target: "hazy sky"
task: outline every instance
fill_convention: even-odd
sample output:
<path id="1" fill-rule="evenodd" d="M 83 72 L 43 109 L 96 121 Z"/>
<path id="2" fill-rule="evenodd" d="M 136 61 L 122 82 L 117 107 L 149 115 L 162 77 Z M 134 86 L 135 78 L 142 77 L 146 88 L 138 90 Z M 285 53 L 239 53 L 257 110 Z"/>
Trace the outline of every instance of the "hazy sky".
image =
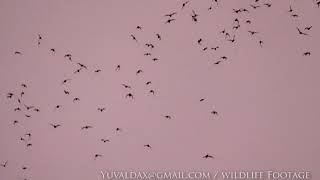
<path id="1" fill-rule="evenodd" d="M 6 168 L 0 167 L 0 179 L 20 179 L 27 178 L 33 180 L 101 179 L 99 172 L 106 169 L 127 170 L 245 170 L 310 170 L 314 179 L 320 176 L 319 144 L 320 70 L 320 34 L 320 10 L 314 0 L 292 0 L 270 1 L 260 0 L 258 9 L 253 9 L 249 4 L 255 4 L 253 0 L 223 0 L 217 5 L 210 0 L 192 0 L 181 10 L 183 1 L 176 0 L 5 0 L 0 0 L 0 115 L 0 162 L 9 161 Z M 172 16 L 177 20 L 165 25 L 167 19 L 164 15 L 176 11 L 177 15 Z M 86 65 L 89 69 L 73 74 L 79 67 L 78 62 Z M 192 10 L 199 14 L 197 24 L 191 20 Z M 25 109 L 23 104 L 39 108 L 40 112 Z M 247 8 L 249 12 L 233 13 L 233 9 Z M 237 31 L 232 28 L 237 25 L 235 18 L 239 19 L 240 27 Z M 16 95 L 12 99 L 5 98 L 10 91 Z M 72 54 L 72 62 L 63 56 L 68 53 Z M 92 125 L 93 129 L 81 130 L 84 125 Z M 38 34 L 42 36 L 41 45 L 37 46 Z M 151 50 L 144 43 L 151 43 L 156 47 Z M 134 99 L 125 98 L 127 93 L 133 93 Z M 214 159 L 201 158 L 207 154 L 213 155 Z M 309 36 L 299 35 L 298 27 Z M 94 154 L 103 154 L 101 158 L 94 160 Z M 221 33 L 224 29 L 230 34 L 230 38 Z M 71 78 L 69 82 L 62 86 L 62 80 Z M 98 112 L 98 107 L 106 107 L 106 111 Z M 49 123 L 63 125 L 55 129 Z M 125 89 L 121 84 L 131 85 L 131 89 Z M 118 64 L 122 65 L 120 71 L 114 71 Z M 100 138 L 111 139 L 106 143 L 101 142 Z M 151 144 L 152 150 L 145 148 L 144 144 Z M 235 43 L 227 41 L 235 35 Z M 79 102 L 72 102 L 75 97 L 81 98 Z M 253 37 L 248 31 L 258 31 Z M 135 75 L 138 69 L 144 70 L 141 74 Z M 18 107 L 22 108 L 21 113 L 13 110 Z M 132 41 L 131 34 L 135 36 L 138 42 Z M 270 9 L 263 3 L 272 3 Z M 310 50 L 311 56 L 302 56 Z M 156 33 L 161 35 L 161 41 L 157 39 Z M 216 52 L 210 48 L 220 46 Z M 166 119 L 163 115 L 170 115 L 172 119 Z M 25 133 L 33 134 L 29 140 Z M 118 127 L 123 130 L 119 133 L 115 133 Z M 19 124 L 13 125 L 13 120 L 18 120 Z M 65 95 L 64 90 L 70 91 L 70 95 Z M 214 109 L 219 115 L 210 114 Z M 290 4 L 294 12 L 288 12 Z M 202 46 L 196 42 L 202 38 Z M 151 89 L 155 91 L 154 95 L 148 93 Z M 61 105 L 61 109 L 55 109 L 55 105 Z M 26 147 L 26 143 L 32 143 L 32 147 Z M 22 166 L 27 166 L 28 170 L 21 170 Z M 304 29 L 308 26 L 312 26 L 310 31 Z M 221 56 L 226 56 L 228 60 L 222 60 Z M 57 53 L 49 52 L 52 47 Z M 28 88 L 20 87 L 23 82 Z M 27 142 L 19 141 L 22 136 Z M 251 19 L 251 25 L 244 22 Z M 153 55 L 144 56 L 148 51 Z M 298 18 L 290 17 L 298 13 Z M 15 55 L 17 50 L 23 55 Z M 154 63 L 151 58 L 159 58 Z M 135 29 L 139 25 L 143 30 Z M 213 64 L 220 60 L 220 65 Z M 153 81 L 147 86 L 146 81 Z M 21 105 L 16 101 L 21 98 Z M 98 68 L 103 71 L 95 73 Z M 19 97 L 22 90 L 25 94 Z M 259 46 L 260 39 L 264 43 Z M 33 116 L 26 118 L 25 114 Z"/>

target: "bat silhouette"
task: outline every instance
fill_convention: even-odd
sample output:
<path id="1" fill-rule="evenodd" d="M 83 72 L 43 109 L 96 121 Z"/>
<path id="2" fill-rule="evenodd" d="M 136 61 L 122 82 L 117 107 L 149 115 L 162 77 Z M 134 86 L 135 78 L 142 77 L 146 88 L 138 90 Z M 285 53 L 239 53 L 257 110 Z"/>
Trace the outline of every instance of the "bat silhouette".
<path id="1" fill-rule="evenodd" d="M 98 111 L 102 112 L 106 110 L 106 108 L 98 108 Z"/>
<path id="2" fill-rule="evenodd" d="M 300 35 L 309 35 L 303 32 L 297 27 L 297 29 Z"/>
<path id="3" fill-rule="evenodd" d="M 210 158 L 214 158 L 214 157 L 208 154 L 202 157 L 206 159 Z"/>
<path id="4" fill-rule="evenodd" d="M 76 97 L 76 98 L 73 99 L 73 102 L 78 101 L 80 101 L 80 99 Z"/>
<path id="5" fill-rule="evenodd" d="M 9 98 L 9 99 L 13 97 L 14 94 L 12 93 L 7 93 L 7 98 Z"/>
<path id="6" fill-rule="evenodd" d="M 72 57 L 72 55 L 70 54 L 65 54 L 64 57 L 67 58 Z"/>
<path id="7" fill-rule="evenodd" d="M 88 126 L 85 126 L 81 127 L 81 130 L 92 128 L 94 127 L 90 126 L 86 125 Z"/>
<path id="8" fill-rule="evenodd" d="M 118 64 L 115 70 L 118 71 L 119 71 L 121 66 L 119 65 Z"/>
<path id="9" fill-rule="evenodd" d="M 72 55 L 71 54 L 68 54 L 64 55 L 64 57 L 70 59 L 68 60 L 72 61 Z"/>
<path id="10" fill-rule="evenodd" d="M 150 144 L 145 144 L 144 147 L 151 149 L 152 149 Z"/>
<path id="11" fill-rule="evenodd" d="M 227 31 L 225 34 L 225 38 L 230 38 L 230 35 Z"/>
<path id="12" fill-rule="evenodd" d="M 228 39 L 228 41 L 230 41 L 232 43 L 236 42 L 235 41 L 235 34 L 232 39 Z"/>
<path id="13" fill-rule="evenodd" d="M 218 46 L 211 48 L 211 49 L 216 51 L 219 47 L 220 46 Z"/>
<path id="14" fill-rule="evenodd" d="M 137 75 L 143 72 L 140 68 L 136 73 L 136 75 Z"/>
<path id="15" fill-rule="evenodd" d="M 253 5 L 249 5 L 254 9 L 256 9 L 260 7 L 261 6 L 256 5 L 258 6 Z"/>
<path id="16" fill-rule="evenodd" d="M 55 129 L 61 126 L 60 124 L 52 124 L 50 123 L 51 126 Z"/>
<path id="17" fill-rule="evenodd" d="M 226 56 L 222 56 L 221 58 L 220 56 L 220 59 L 227 60 L 227 57 Z"/>
<path id="18" fill-rule="evenodd" d="M 110 140 L 108 139 L 101 139 L 102 142 L 107 143 L 105 142 L 110 142 Z"/>
<path id="19" fill-rule="evenodd" d="M 241 9 L 233 9 L 233 12 L 237 14 L 241 12 Z"/>
<path id="20" fill-rule="evenodd" d="M 128 94 L 127 93 L 125 97 L 128 98 L 129 98 L 133 99 L 133 97 L 134 99 L 133 94 L 129 93 Z"/>
<path id="21" fill-rule="evenodd" d="M 82 68 L 87 69 L 87 65 L 86 67 L 85 65 L 81 63 L 76 63 Z"/>
<path id="22" fill-rule="evenodd" d="M 235 22 L 238 24 L 240 23 L 238 18 L 235 18 L 234 21 Z"/>
<path id="23" fill-rule="evenodd" d="M 17 55 L 21 55 L 23 54 L 19 51 L 15 51 L 14 54 Z"/>
<path id="24" fill-rule="evenodd" d="M 170 19 L 172 18 L 168 19 L 165 23 L 166 24 L 172 23 L 170 22 L 177 20 L 175 19 Z"/>
<path id="25" fill-rule="evenodd" d="M 240 28 L 240 24 L 239 24 L 235 26 L 233 26 L 233 29 L 238 30 Z"/>
<path id="26" fill-rule="evenodd" d="M 249 11 L 247 9 L 243 8 L 240 9 L 241 12 L 245 12 L 249 13 Z"/>
<path id="27" fill-rule="evenodd" d="M 263 41 L 261 39 L 259 42 L 260 47 L 262 47 Z"/>
<path id="28" fill-rule="evenodd" d="M 66 84 L 68 82 L 72 80 L 70 79 L 66 79 L 62 81 L 62 85 Z"/>
<path id="29" fill-rule="evenodd" d="M 312 26 L 307 26 L 309 27 L 305 27 L 305 30 L 311 30 Z"/>
<path id="30" fill-rule="evenodd" d="M 29 143 L 25 146 L 30 147 L 32 146 L 32 143 Z"/>
<path id="31" fill-rule="evenodd" d="M 77 69 L 74 73 L 74 74 L 79 73 L 81 73 L 79 72 L 83 69 L 81 68 Z"/>
<path id="32" fill-rule="evenodd" d="M 198 22 L 198 18 L 195 16 L 191 16 L 192 21 L 194 22 Z"/>
<path id="33" fill-rule="evenodd" d="M 131 89 L 131 86 L 124 84 L 122 84 L 123 87 L 127 89 Z"/>
<path id="34" fill-rule="evenodd" d="M 153 82 L 149 81 L 145 83 L 147 84 L 145 85 L 149 85 Z"/>
<path id="35" fill-rule="evenodd" d="M 265 6 L 270 7 L 273 5 L 270 3 L 264 3 Z"/>
<path id="36" fill-rule="evenodd" d="M 258 33 L 259 32 L 253 31 L 247 31 L 252 35 L 254 35 Z"/>
<path id="37" fill-rule="evenodd" d="M 159 41 L 160 40 L 162 39 L 160 35 L 161 34 L 156 34 L 156 35 Z"/>
<path id="38" fill-rule="evenodd" d="M 171 18 L 173 16 L 177 14 L 177 12 L 171 12 L 173 13 L 166 14 L 163 16 Z"/>
<path id="39" fill-rule="evenodd" d="M 193 14 L 191 16 L 193 21 L 196 22 L 198 21 L 197 16 L 198 18 L 198 13 L 197 15 L 193 9 L 192 12 Z"/>
<path id="40" fill-rule="evenodd" d="M 217 115 L 218 115 L 218 112 L 214 110 L 210 112 L 212 113 L 210 114 Z"/>
<path id="41" fill-rule="evenodd" d="M 101 154 L 95 154 L 94 156 L 94 160 L 95 160 L 99 157 L 103 157 L 102 156 Z"/>
<path id="42" fill-rule="evenodd" d="M 132 39 L 133 40 L 135 41 L 138 42 L 136 38 L 133 34 L 130 35 Z"/>
<path id="43" fill-rule="evenodd" d="M 309 52 L 304 52 L 303 55 L 306 56 L 310 56 L 311 54 L 311 52 L 307 51 Z"/>
<path id="44" fill-rule="evenodd" d="M 64 94 L 69 95 L 71 93 L 68 91 L 64 90 Z"/>
<path id="45" fill-rule="evenodd" d="M 24 107 L 28 110 L 35 108 L 33 107 L 35 106 L 30 106 L 24 105 Z"/>
<path id="46" fill-rule="evenodd" d="M 150 90 L 149 93 L 154 95 L 155 93 L 155 91 L 154 90 Z"/>
<path id="47" fill-rule="evenodd" d="M 42 37 L 39 33 L 38 36 L 38 40 L 42 40 Z"/>
<path id="48" fill-rule="evenodd" d="M 34 107 L 35 106 L 30 106 L 24 105 L 24 108 L 25 106 L 27 110 L 33 109 Z"/>
<path id="49" fill-rule="evenodd" d="M 185 8 L 185 6 L 190 2 L 188 1 L 187 1 L 182 4 L 182 8 L 181 9 Z"/>
<path id="50" fill-rule="evenodd" d="M 8 162 L 8 161 L 5 162 L 0 165 L 5 168 L 7 166 Z"/>
<path id="51" fill-rule="evenodd" d="M 150 43 L 149 43 L 144 44 L 148 47 L 150 47 L 152 50 L 154 47 L 154 45 Z"/>

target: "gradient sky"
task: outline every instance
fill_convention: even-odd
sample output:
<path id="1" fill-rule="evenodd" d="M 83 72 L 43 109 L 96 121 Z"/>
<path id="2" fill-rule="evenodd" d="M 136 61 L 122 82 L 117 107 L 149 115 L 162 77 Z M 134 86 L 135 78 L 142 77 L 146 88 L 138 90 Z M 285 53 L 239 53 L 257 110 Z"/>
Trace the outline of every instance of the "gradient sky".
<path id="1" fill-rule="evenodd" d="M 300 170 L 311 171 L 314 179 L 320 176 L 319 144 L 320 70 L 320 34 L 320 10 L 313 0 L 303 0 L 260 1 L 261 8 L 254 10 L 249 6 L 254 0 L 221 0 L 218 6 L 209 0 L 193 0 L 181 11 L 181 6 L 184 1 L 172 0 L 25 0 L 0 0 L 0 115 L 0 163 L 8 161 L 8 166 L 0 169 L 0 179 L 61 180 L 101 179 L 99 170 L 202 170 L 206 171 L 221 170 Z M 39 108 L 40 112 L 28 111 L 22 106 L 22 112 L 12 111 L 19 105 L 15 98 L 7 100 L 6 95 L 10 91 L 18 96 L 23 89 L 25 93 L 21 103 Z M 30 141 L 34 145 L 28 149 L 19 139 L 29 132 L 33 134 Z M 164 15 L 177 10 L 176 20 L 170 24 L 163 24 L 167 19 Z M 228 42 L 221 33 L 224 28 L 236 38 L 236 43 Z M 313 25 L 307 36 L 299 35 L 296 27 L 302 28 Z M 73 74 L 78 67 L 76 61 L 87 65 L 89 69 Z M 231 9 L 248 8 L 250 13 L 235 14 Z M 199 14 L 198 23 L 191 22 L 192 9 Z M 240 20 L 240 30 L 232 30 L 235 17 Z M 288 12 L 290 4 L 299 17 L 293 19 Z M 205 47 L 221 46 L 218 51 L 201 51 Z M 218 65 L 213 64 L 222 56 L 228 56 L 227 60 Z M 129 91 L 135 95 L 133 101 L 124 97 Z M 91 125 L 95 128 L 84 131 L 79 130 L 84 125 Z M 144 43 L 153 43 L 155 47 L 152 51 L 145 47 Z M 74 62 L 70 62 L 63 56 L 70 52 Z M 61 127 L 54 129 L 48 123 L 61 123 Z M 41 45 L 37 46 L 38 33 L 43 37 Z M 122 87 L 122 82 L 132 86 L 131 91 Z M 202 159 L 208 152 L 215 159 Z M 143 144 L 151 144 L 152 150 L 144 149 Z M 138 44 L 130 38 L 130 34 L 137 36 Z M 65 85 L 60 84 L 66 78 L 73 79 Z M 264 7 L 264 2 L 272 2 L 271 8 Z M 96 111 L 98 107 L 107 107 L 105 112 Z M 72 103 L 73 97 L 80 97 L 80 102 Z M 101 143 L 100 138 L 110 139 L 109 143 Z M 101 158 L 94 160 L 95 153 L 103 154 Z M 199 38 L 203 38 L 203 46 L 196 44 Z M 248 30 L 260 32 L 252 37 Z M 157 40 L 156 33 L 162 34 L 162 41 Z M 305 51 L 310 51 L 312 56 L 302 56 Z M 122 69 L 116 73 L 115 68 L 119 63 Z M 137 69 L 143 69 L 143 74 L 136 75 Z M 156 92 L 154 96 L 148 93 L 151 88 Z M 152 52 L 151 58 L 143 55 L 147 52 Z M 214 116 L 211 112 L 215 109 L 220 115 Z M 19 120 L 18 124 L 13 127 L 12 120 Z M 264 41 L 263 47 L 259 47 L 259 39 Z M 124 129 L 116 135 L 116 127 Z M 171 120 L 163 118 L 167 114 L 172 116 Z M 51 48 L 57 49 L 55 55 L 50 52 Z M 253 22 L 249 25 L 243 22 L 249 19 Z M 23 55 L 15 55 L 14 51 L 21 51 Z M 160 61 L 152 62 L 152 57 L 157 57 Z M 21 87 L 21 82 L 29 86 L 25 89 Z M 151 85 L 145 86 L 146 81 L 152 81 Z M 30 114 L 33 118 L 26 118 L 24 114 Z M 68 97 L 63 90 L 71 91 Z M 54 111 L 57 104 L 63 107 Z M 136 29 L 137 24 L 142 27 L 141 31 Z M 207 11 L 212 3 L 213 11 Z M 93 73 L 97 69 L 101 69 L 101 73 Z M 28 166 L 27 170 L 22 170 L 21 166 Z"/>

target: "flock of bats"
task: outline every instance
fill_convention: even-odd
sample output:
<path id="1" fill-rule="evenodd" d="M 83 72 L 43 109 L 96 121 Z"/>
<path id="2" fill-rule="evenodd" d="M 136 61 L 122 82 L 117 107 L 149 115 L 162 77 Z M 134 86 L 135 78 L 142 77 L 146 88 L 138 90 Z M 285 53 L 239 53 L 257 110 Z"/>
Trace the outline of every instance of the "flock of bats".
<path id="1" fill-rule="evenodd" d="M 257 11 L 261 8 L 273 8 L 271 1 L 253 0 L 251 3 L 242 8 L 236 9 L 231 9 L 230 12 L 236 16 L 231 24 L 230 28 L 224 28 L 217 34 L 225 39 L 224 43 L 236 44 L 238 35 L 237 31 L 244 26 L 246 28 L 251 25 L 247 31 L 249 36 L 254 37 L 262 33 L 252 29 L 253 20 L 245 16 L 237 17 L 238 14 L 244 14 L 248 15 L 253 11 Z M 13 110 L 15 112 L 22 112 L 25 118 L 32 118 L 34 113 L 40 112 L 41 108 L 34 105 L 29 105 L 23 100 L 28 86 L 26 83 L 21 83 L 21 87 L 19 92 L 9 92 L 6 94 L 6 98 L 12 100 L 16 106 Z M 194 24 L 198 23 L 202 12 L 196 12 L 192 7 L 192 1 L 184 1 L 178 9 L 163 15 L 164 19 L 163 26 L 169 26 L 179 20 L 177 17 L 178 13 L 182 11 L 190 11 L 190 19 Z M 63 58 L 73 63 L 76 69 L 72 74 L 77 74 L 83 71 L 91 71 L 97 74 L 104 70 L 100 69 L 90 69 L 87 65 L 74 61 L 72 54 L 68 53 L 63 55 Z M 211 47 L 204 42 L 207 40 L 201 37 L 195 43 L 196 46 L 200 47 L 202 51 L 218 51 L 222 48 L 223 44 L 217 45 Z M 142 55 L 150 58 L 153 62 L 160 61 L 159 57 L 154 57 L 151 50 L 158 47 L 156 43 L 142 43 L 148 51 Z M 295 27 L 298 36 L 311 36 L 312 25 L 307 25 L 304 27 Z M 32 135 L 30 132 L 23 135 L 20 139 L 20 141 L 24 142 L 27 148 L 33 148 Z M 130 39 L 141 45 L 141 40 L 137 38 L 136 34 L 144 31 L 144 27 L 140 25 L 135 27 L 136 31 L 129 35 Z M 130 91 L 126 94 L 122 97 L 129 100 L 135 100 L 135 95 L 129 90 L 133 89 L 131 85 L 122 83 L 121 86 Z M 288 9 L 286 10 L 289 17 L 298 19 L 301 15 L 294 9 L 292 5 L 288 4 Z M 222 0 L 212 0 L 212 2 L 206 10 L 211 11 L 222 6 Z M 218 65 L 229 59 L 227 55 L 223 55 L 214 60 L 213 65 Z M 256 38 L 257 45 L 263 48 L 264 42 L 261 35 Z M 94 128 L 94 125 L 89 125 L 79 126 L 79 130 L 84 131 Z M 69 82 L 72 81 L 72 78 L 61 79 L 61 86 L 66 87 Z M 63 124 L 49 123 L 48 125 L 54 129 L 63 128 Z M 157 41 L 165 41 L 160 32 L 153 35 Z M 205 152 L 201 158 L 208 159 L 213 159 L 214 156 Z M 10 160 L 6 160 L 1 163 L 1 167 L 5 168 L 10 165 Z M 106 111 L 107 107 L 96 107 L 97 113 L 101 113 Z M 166 120 L 174 120 L 173 116 L 169 114 L 161 115 Z M 37 45 L 40 46 L 43 39 L 42 35 L 38 34 L 37 39 Z M 104 156 L 102 154 L 93 153 L 93 159 L 96 160 Z M 115 73 L 121 71 L 121 64 L 116 64 L 114 68 Z M 66 96 L 70 96 L 73 94 L 67 88 L 62 91 Z M 81 97 L 73 97 L 71 102 L 76 103 L 81 101 Z M 48 48 L 48 52 L 52 54 L 58 53 L 55 48 Z M 138 76 L 145 71 L 142 69 L 137 69 L 134 75 Z M 58 104 L 53 107 L 54 111 L 61 109 L 64 105 Z M 119 134 L 124 130 L 120 127 L 115 128 L 115 133 Z M 215 109 L 210 112 L 213 116 L 219 116 L 219 113 Z M 302 56 L 311 56 L 311 51 L 302 52 Z M 110 139 L 100 138 L 101 143 L 106 143 L 111 141 Z M 15 51 L 13 55 L 18 55 L 22 56 L 25 54 L 21 51 Z M 152 150 L 151 144 L 144 144 L 143 147 L 147 149 Z M 320 0 L 314 1 L 312 2 L 318 7 L 320 7 Z M 156 91 L 153 89 L 149 89 L 149 94 L 155 95 Z M 15 125 L 19 124 L 20 120 L 13 120 L 12 124 Z M 153 81 L 147 81 L 144 85 L 150 86 Z M 29 168 L 23 165 L 21 170 L 26 170 Z M 202 102 L 207 99 L 202 98 L 198 101 Z"/>

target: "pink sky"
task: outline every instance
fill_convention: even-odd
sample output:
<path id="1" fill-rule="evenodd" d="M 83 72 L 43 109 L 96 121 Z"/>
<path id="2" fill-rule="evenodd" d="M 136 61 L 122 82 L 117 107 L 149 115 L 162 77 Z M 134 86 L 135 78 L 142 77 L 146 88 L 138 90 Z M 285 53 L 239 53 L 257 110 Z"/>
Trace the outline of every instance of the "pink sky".
<path id="1" fill-rule="evenodd" d="M 261 8 L 252 9 L 253 0 L 221 0 L 218 6 L 210 0 L 197 1 L 193 0 L 181 11 L 183 1 L 163 0 L 125 0 L 0 0 L 0 94 L 0 163 L 9 162 L 6 168 L 0 167 L 0 179 L 61 180 L 74 179 L 101 179 L 99 172 L 107 169 L 130 170 L 202 170 L 206 171 L 223 170 L 298 170 L 311 171 L 314 179 L 320 176 L 319 143 L 319 127 L 320 87 L 319 76 L 320 9 L 313 0 L 297 1 L 288 0 L 278 1 L 259 1 Z M 15 98 L 24 90 L 25 94 L 21 99 L 23 104 L 36 106 L 41 112 L 27 111 L 21 104 L 22 112 L 13 112 L 19 105 Z M 228 42 L 221 33 L 224 28 L 236 38 L 236 43 Z M 29 132 L 33 134 L 29 142 L 34 145 L 26 149 L 26 143 L 18 140 Z M 179 12 L 171 24 L 163 24 L 167 19 L 164 15 L 175 11 Z M 78 74 L 72 73 L 78 68 L 77 61 L 89 67 Z M 236 31 L 232 29 L 235 17 L 239 19 L 241 27 Z M 199 14 L 198 23 L 194 23 L 191 18 L 192 10 Z M 251 12 L 235 14 L 232 9 L 246 8 Z M 222 55 L 229 58 L 218 65 L 213 65 Z M 205 47 L 220 46 L 218 50 L 201 51 Z M 297 27 L 307 32 L 309 36 L 298 35 Z M 135 95 L 133 100 L 124 98 L 128 91 Z M 95 127 L 86 131 L 79 130 L 87 124 Z M 150 42 L 156 47 L 150 50 L 143 45 Z M 15 93 L 15 97 L 11 99 L 5 98 L 8 92 Z M 73 63 L 63 57 L 71 52 Z M 55 130 L 49 123 L 63 124 Z M 37 43 L 38 33 L 43 38 L 38 48 Z M 202 159 L 207 154 L 213 155 L 215 159 Z M 123 83 L 132 86 L 131 90 L 121 87 Z M 66 85 L 61 85 L 62 80 L 72 78 Z M 135 34 L 138 44 L 130 38 L 130 34 Z M 96 153 L 104 155 L 97 160 L 93 160 Z M 100 138 L 110 139 L 109 143 L 101 143 Z M 144 144 L 151 144 L 152 150 L 145 149 Z M 197 43 L 198 38 L 204 39 L 201 47 Z M 165 119 L 162 115 L 172 115 L 172 120 Z M 121 71 L 115 72 L 117 64 L 121 64 Z M 106 111 L 98 112 L 98 107 L 106 107 Z M 114 132 L 117 127 L 123 128 L 121 133 Z M 247 31 L 258 31 L 252 37 Z M 311 51 L 311 56 L 302 56 L 307 51 Z M 157 40 L 156 33 L 161 34 L 162 40 Z M 218 117 L 211 114 L 214 109 L 218 112 Z M 295 12 L 288 13 L 290 4 Z M 294 18 L 289 15 L 297 13 L 300 17 Z M 155 90 L 155 96 L 148 93 L 151 89 Z M 21 51 L 23 55 L 15 55 L 14 51 Z M 137 69 L 142 69 L 143 73 L 136 75 Z M 21 82 L 29 86 L 25 89 L 21 87 Z M 270 9 L 262 4 L 272 3 Z M 303 28 L 313 25 L 309 32 Z M 71 102 L 76 97 L 80 98 L 79 102 Z M 54 110 L 56 105 L 62 105 L 61 109 Z M 146 81 L 152 81 L 151 85 L 145 86 Z M 251 20 L 253 24 L 246 24 L 245 20 Z M 259 40 L 263 41 L 263 47 L 259 47 Z M 31 114 L 32 118 L 26 118 L 24 114 Z M 63 90 L 71 91 L 68 97 Z M 212 3 L 213 11 L 207 11 Z M 141 31 L 135 29 L 138 25 L 142 27 Z M 49 51 L 55 47 L 55 55 Z M 93 73 L 97 69 L 101 69 L 101 73 Z M 27 166 L 28 170 L 22 170 L 21 166 Z M 148 51 L 152 56 L 143 56 Z M 11 124 L 15 120 L 20 122 L 15 125 Z M 153 62 L 154 56 L 160 60 Z"/>

